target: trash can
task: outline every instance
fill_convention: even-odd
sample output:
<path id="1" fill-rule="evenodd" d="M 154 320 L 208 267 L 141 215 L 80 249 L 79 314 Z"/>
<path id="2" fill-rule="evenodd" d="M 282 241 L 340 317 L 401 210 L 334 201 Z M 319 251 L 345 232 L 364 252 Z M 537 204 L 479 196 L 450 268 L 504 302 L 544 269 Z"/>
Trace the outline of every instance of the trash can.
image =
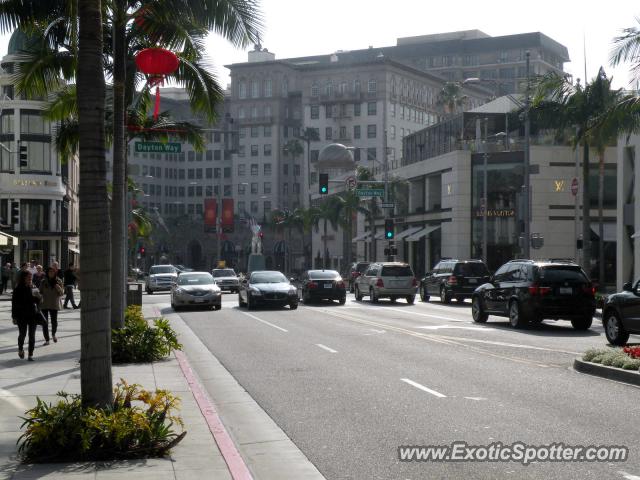
<path id="1" fill-rule="evenodd" d="M 134 305 L 142 306 L 142 289 L 143 283 L 135 283 L 128 283 L 127 288 L 127 306 Z"/>

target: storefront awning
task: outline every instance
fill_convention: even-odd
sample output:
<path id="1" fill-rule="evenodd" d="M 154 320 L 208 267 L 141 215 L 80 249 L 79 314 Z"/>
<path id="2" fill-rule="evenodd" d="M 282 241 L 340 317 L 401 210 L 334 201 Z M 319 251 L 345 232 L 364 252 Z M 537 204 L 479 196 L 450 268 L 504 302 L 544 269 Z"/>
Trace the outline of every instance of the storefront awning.
<path id="1" fill-rule="evenodd" d="M 603 238 L 605 242 L 616 242 L 616 224 L 611 222 L 603 224 Z M 599 236 L 599 224 L 595 223 L 591 223 L 591 228 L 594 233 Z"/>
<path id="2" fill-rule="evenodd" d="M 369 240 L 370 236 L 370 233 L 368 232 L 365 233 L 355 237 L 352 239 L 352 243 L 354 243 L 360 241 L 365 241 Z"/>
<path id="3" fill-rule="evenodd" d="M 404 231 L 400 232 L 395 236 L 395 240 L 401 240 L 415 233 L 424 228 L 423 226 L 413 226 L 415 227 L 410 227 Z"/>
<path id="4" fill-rule="evenodd" d="M 435 226 L 429 226 L 425 227 L 412 235 L 411 235 L 404 240 L 410 242 L 418 241 L 432 232 L 440 228 L 440 224 Z"/>
<path id="5" fill-rule="evenodd" d="M 6 233 L 0 232 L 0 246 L 12 246 L 14 247 L 18 245 L 18 238 L 10 235 Z"/>

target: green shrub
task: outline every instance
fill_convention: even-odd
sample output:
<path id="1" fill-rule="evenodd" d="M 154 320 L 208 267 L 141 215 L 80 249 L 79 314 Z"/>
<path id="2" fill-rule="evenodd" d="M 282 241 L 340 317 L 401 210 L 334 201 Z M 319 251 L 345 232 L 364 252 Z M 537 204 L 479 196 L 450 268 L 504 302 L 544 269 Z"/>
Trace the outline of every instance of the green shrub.
<path id="1" fill-rule="evenodd" d="M 112 362 L 117 363 L 143 363 L 156 361 L 170 355 L 173 350 L 183 348 L 178 341 L 176 332 L 171 328 L 169 321 L 163 318 L 157 318 L 152 321 L 154 325 L 150 326 L 143 316 L 139 306 L 129 306 L 125 312 L 125 328 L 112 330 Z"/>
<path id="2" fill-rule="evenodd" d="M 585 361 L 592 361 L 593 358 L 604 351 L 600 350 L 602 349 L 590 348 L 583 353 L 582 358 Z"/>
<path id="3" fill-rule="evenodd" d="M 640 359 L 628 359 L 622 366 L 623 369 L 628 370 L 639 370 L 640 368 Z"/>
<path id="4" fill-rule="evenodd" d="M 602 365 L 609 366 L 613 366 L 614 362 L 621 360 L 620 364 L 624 364 L 629 358 L 625 353 L 618 349 L 616 349 L 604 354 L 602 360 Z"/>
<path id="5" fill-rule="evenodd" d="M 596 355 L 590 360 L 592 363 L 596 363 L 600 364 L 602 361 L 605 355 L 606 354 L 601 352 Z"/>
<path id="6" fill-rule="evenodd" d="M 179 399 L 166 390 L 146 391 L 136 384 L 128 385 L 123 379 L 114 389 L 114 403 L 112 409 L 82 408 L 80 395 L 70 395 L 63 392 L 57 393 L 61 399 L 56 403 L 47 403 L 37 398 L 37 405 L 26 412 L 22 427 L 27 429 L 18 441 L 18 450 L 23 462 L 36 463 L 121 459 L 163 456 L 186 435 L 185 431 L 178 433 L 174 431 L 174 424 L 183 427 L 181 419 L 173 415 L 173 411 L 179 407 Z"/>

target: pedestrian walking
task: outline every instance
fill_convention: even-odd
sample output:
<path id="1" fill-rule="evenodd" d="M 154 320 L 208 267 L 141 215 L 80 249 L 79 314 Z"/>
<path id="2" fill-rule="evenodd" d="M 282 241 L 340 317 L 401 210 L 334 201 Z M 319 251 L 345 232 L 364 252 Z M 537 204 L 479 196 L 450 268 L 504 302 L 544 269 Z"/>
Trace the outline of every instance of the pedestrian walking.
<path id="1" fill-rule="evenodd" d="M 66 295 L 64 302 L 64 309 L 68 308 L 69 301 L 75 310 L 79 307 L 75 304 L 74 293 L 74 287 L 76 283 L 77 279 L 75 273 L 74 265 L 71 263 L 65 271 L 64 274 L 64 287 Z"/>
<path id="2" fill-rule="evenodd" d="M 32 276 L 30 272 L 26 271 L 21 271 L 18 276 L 18 281 L 12 293 L 12 316 L 13 322 L 17 325 L 19 330 L 18 341 L 18 354 L 20 358 L 24 358 L 24 341 L 28 334 L 28 360 L 33 362 L 33 354 L 35 346 L 35 334 L 37 322 L 38 308 L 39 299 L 34 294 L 32 290 Z"/>
<path id="3" fill-rule="evenodd" d="M 2 266 L 1 275 L 1 289 L 0 293 L 6 293 L 9 282 L 13 274 L 12 264 L 8 262 Z"/>
<path id="4" fill-rule="evenodd" d="M 45 277 L 45 273 L 43 269 L 42 265 L 37 265 L 36 268 L 36 273 L 32 275 L 32 281 L 33 285 L 37 288 L 40 288 L 40 285 L 42 281 Z"/>
<path id="5" fill-rule="evenodd" d="M 60 304 L 61 298 L 64 294 L 62 281 L 57 276 L 57 272 L 53 267 L 49 267 L 43 280 L 40 287 L 40 292 L 42 296 L 42 302 L 40 307 L 45 321 L 43 328 L 43 333 L 45 333 L 45 344 L 47 344 L 49 335 L 48 330 L 48 323 L 50 317 L 51 325 L 51 336 L 54 342 L 57 343 L 58 312 L 60 309 Z"/>
<path id="6" fill-rule="evenodd" d="M 79 268 L 76 268 L 75 272 L 76 278 L 76 285 L 78 290 L 80 291 L 81 289 L 81 272 Z M 77 306 L 79 308 L 81 308 L 81 299 L 80 297 L 80 301 Z"/>
<path id="7" fill-rule="evenodd" d="M 35 260 L 31 260 L 30 264 L 27 267 L 28 271 L 32 274 L 32 278 L 36 275 L 37 271 L 37 263 Z"/>

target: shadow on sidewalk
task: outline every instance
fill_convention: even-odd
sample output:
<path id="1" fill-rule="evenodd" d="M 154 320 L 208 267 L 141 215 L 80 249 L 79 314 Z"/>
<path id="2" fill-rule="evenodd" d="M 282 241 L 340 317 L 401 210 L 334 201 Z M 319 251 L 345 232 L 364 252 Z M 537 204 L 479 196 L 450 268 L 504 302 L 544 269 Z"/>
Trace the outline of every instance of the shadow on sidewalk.
<path id="1" fill-rule="evenodd" d="M 16 339 L 15 346 L 0 349 L 0 354 L 15 352 L 17 356 L 17 339 L 18 331 L 17 333 L 17 326 L 15 334 Z M 40 342 L 42 342 L 44 338 L 38 338 L 36 341 L 36 352 L 40 348 L 44 348 Z M 79 332 L 78 334 L 65 335 L 63 336 L 57 335 L 57 337 L 60 341 L 60 339 L 68 338 L 76 336 L 80 336 Z M 38 332 L 41 331 L 39 326 Z M 25 344 L 27 342 L 25 339 Z"/>
<path id="2" fill-rule="evenodd" d="M 60 376 L 69 374 L 80 370 L 80 366 L 78 366 L 70 369 L 64 370 L 54 373 L 37 377 L 31 378 L 27 380 L 20 382 L 8 385 L 1 387 L 6 390 L 13 388 L 15 388 L 37 382 L 46 380 Z M 16 359 L 15 364 L 24 363 L 24 360 Z"/>

